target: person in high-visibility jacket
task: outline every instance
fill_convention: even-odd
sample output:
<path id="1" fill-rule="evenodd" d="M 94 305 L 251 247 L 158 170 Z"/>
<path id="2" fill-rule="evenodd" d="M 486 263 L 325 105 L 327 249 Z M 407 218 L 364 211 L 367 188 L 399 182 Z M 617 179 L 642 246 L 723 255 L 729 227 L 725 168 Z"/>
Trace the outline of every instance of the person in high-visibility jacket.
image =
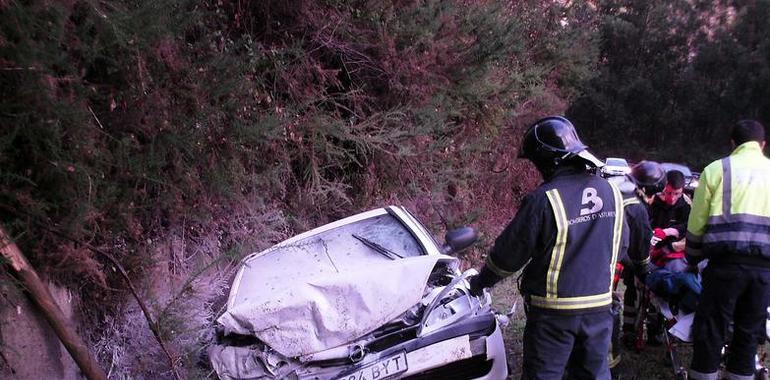
<path id="1" fill-rule="evenodd" d="M 483 268 L 470 282 L 472 295 L 525 267 L 520 289 L 524 299 L 527 318 L 523 342 L 523 379 L 561 379 L 569 363 L 570 377 L 580 379 L 610 379 L 607 359 L 612 327 L 611 305 L 612 301 L 612 282 L 617 259 L 625 254 L 627 239 L 622 196 L 620 190 L 605 179 L 590 172 L 587 168 L 601 166 L 601 162 L 586 150 L 570 121 L 562 117 L 555 116 L 542 119 L 533 124 L 525 134 L 520 156 L 533 162 L 546 181 L 524 198 L 514 218 L 496 240 Z"/>
<path id="2" fill-rule="evenodd" d="M 716 379 L 722 350 L 730 323 L 734 323 L 726 366 L 730 379 L 754 379 L 756 348 L 764 331 L 770 288 L 770 160 L 763 155 L 765 132 L 763 125 L 753 120 L 741 120 L 732 128 L 731 139 L 735 148 L 729 156 L 711 163 L 702 171 L 699 185 L 695 192 L 687 229 L 686 258 L 691 266 L 703 259 L 710 259 L 703 273 L 703 292 L 697 308 L 693 324 L 694 351 L 691 366 L 691 377 L 695 379 Z"/>

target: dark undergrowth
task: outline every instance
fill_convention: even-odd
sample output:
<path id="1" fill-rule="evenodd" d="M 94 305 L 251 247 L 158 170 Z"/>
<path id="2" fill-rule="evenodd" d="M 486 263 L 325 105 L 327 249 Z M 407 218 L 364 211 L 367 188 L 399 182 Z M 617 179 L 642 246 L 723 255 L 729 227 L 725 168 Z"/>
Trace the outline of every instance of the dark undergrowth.
<path id="1" fill-rule="evenodd" d="M 149 303 L 162 338 L 178 343 L 197 340 L 184 326 L 189 308 L 216 308 L 210 301 L 193 302 L 193 292 L 220 291 L 227 278 L 207 287 L 202 281 L 212 270 L 225 273 L 242 255 L 338 217 L 390 203 L 406 204 L 438 231 L 461 224 L 477 224 L 488 239 L 503 226 L 522 195 L 538 181 L 531 167 L 513 160 L 521 130 L 542 112 L 562 112 L 578 81 L 590 74 L 592 42 L 578 27 L 549 28 L 563 16 L 587 11 L 585 5 L 560 6 L 531 1 L 513 3 L 494 1 L 181 1 L 75 1 L 57 2 L 0 1 L 0 220 L 43 277 L 76 291 L 84 301 L 82 317 L 104 330 L 96 338 L 101 360 L 117 365 L 135 355 L 129 375 L 166 376 L 162 365 L 136 352 L 130 331 L 146 329 L 144 320 L 132 317 L 127 288 L 116 267 L 97 250 L 117 258 Z M 566 46 L 585 45 L 584 60 L 564 61 Z M 153 291 L 161 285 L 171 289 L 162 296 Z M 167 244 L 173 258 L 159 254 Z"/>

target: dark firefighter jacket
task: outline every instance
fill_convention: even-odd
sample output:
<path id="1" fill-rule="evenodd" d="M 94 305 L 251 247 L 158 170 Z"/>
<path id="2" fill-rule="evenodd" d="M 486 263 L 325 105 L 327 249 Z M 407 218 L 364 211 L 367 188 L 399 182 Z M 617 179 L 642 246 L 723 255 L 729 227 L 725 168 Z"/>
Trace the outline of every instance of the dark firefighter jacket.
<path id="1" fill-rule="evenodd" d="M 650 262 L 649 252 L 652 233 L 647 207 L 643 201 L 639 199 L 635 191 L 628 193 L 623 193 L 623 203 L 625 211 L 625 216 L 628 226 L 629 234 L 628 258 L 632 264 L 637 274 L 641 275 L 647 272 L 647 266 Z"/>
<path id="2" fill-rule="evenodd" d="M 603 178 L 593 175 L 578 167 L 566 167 L 559 170 L 548 180 L 524 198 L 516 215 L 497 239 L 480 274 L 481 283 L 488 286 L 517 271 L 529 262 L 523 273 L 521 291 L 531 308 L 555 313 L 579 313 L 607 309 L 611 306 L 611 286 L 617 258 L 626 254 L 628 239 L 620 191 Z"/>

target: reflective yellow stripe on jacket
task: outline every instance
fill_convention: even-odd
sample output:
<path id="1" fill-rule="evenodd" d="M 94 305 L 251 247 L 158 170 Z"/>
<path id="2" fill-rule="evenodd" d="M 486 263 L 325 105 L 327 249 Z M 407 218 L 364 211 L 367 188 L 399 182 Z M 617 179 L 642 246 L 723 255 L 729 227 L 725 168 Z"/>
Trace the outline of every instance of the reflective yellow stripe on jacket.
<path id="1" fill-rule="evenodd" d="M 557 189 L 553 189 L 545 193 L 554 211 L 557 228 L 557 237 L 552 252 L 551 259 L 547 274 L 546 291 L 546 298 L 556 298 L 557 294 L 559 273 L 562 265 L 564 252 L 566 247 L 568 227 L 568 221 L 564 207 Z"/>
<path id="2" fill-rule="evenodd" d="M 632 198 L 624 199 L 623 202 L 623 207 L 625 207 L 634 204 L 639 204 L 641 203 L 637 197 L 635 196 Z"/>
<path id="3" fill-rule="evenodd" d="M 566 310 L 584 309 L 609 305 L 612 301 L 610 292 L 590 296 L 551 298 L 532 295 L 531 298 L 531 305 L 537 307 L 549 309 Z"/>
<path id="4" fill-rule="evenodd" d="M 625 213 L 622 195 L 617 186 L 610 182 L 613 193 L 616 209 L 613 232 L 612 259 L 610 265 L 610 282 L 608 291 L 611 295 L 614 274 L 618 257 L 622 242 L 623 224 Z"/>

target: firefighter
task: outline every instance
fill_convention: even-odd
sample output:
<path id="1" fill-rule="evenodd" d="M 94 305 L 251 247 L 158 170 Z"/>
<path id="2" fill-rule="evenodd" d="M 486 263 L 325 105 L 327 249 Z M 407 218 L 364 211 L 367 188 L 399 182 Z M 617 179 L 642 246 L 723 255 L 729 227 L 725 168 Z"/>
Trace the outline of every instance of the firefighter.
<path id="1" fill-rule="evenodd" d="M 623 335 L 627 345 L 632 346 L 635 341 L 635 326 L 638 303 L 637 291 L 635 285 L 635 277 L 643 280 L 647 273 L 650 261 L 649 254 L 652 231 L 650 220 L 646 204 L 647 199 L 660 191 L 666 182 L 665 171 L 659 163 L 651 161 L 643 161 L 633 166 L 630 174 L 610 182 L 616 182 L 622 193 L 625 217 L 629 228 L 629 245 L 626 260 L 621 260 L 626 268 L 623 272 L 623 279 L 625 286 L 625 292 L 623 296 Z M 613 310 L 615 318 L 609 362 L 610 369 L 614 369 L 621 360 L 620 331 L 620 298 L 618 294 L 614 300 Z"/>
<path id="2" fill-rule="evenodd" d="M 755 367 L 755 356 L 767 315 L 768 295 L 770 288 L 770 161 L 763 154 L 765 133 L 763 125 L 753 120 L 741 120 L 733 128 L 730 136 L 734 149 L 729 156 L 713 162 L 704 169 L 695 193 L 687 228 L 686 256 L 691 266 L 703 259 L 710 259 L 703 273 L 703 291 L 695 314 L 692 332 L 694 347 L 690 376 L 695 379 L 717 379 L 721 351 L 726 339 L 725 334 L 732 321 L 733 329 L 726 365 L 729 379 L 753 379 Z"/>
<path id="3" fill-rule="evenodd" d="M 524 338 L 523 379 L 561 379 L 569 361 L 571 377 L 585 379 L 610 379 L 607 358 L 612 327 L 610 309 L 612 300 L 611 289 L 616 260 L 626 252 L 627 242 L 621 192 L 616 187 L 588 170 L 603 164 L 586 149 L 571 122 L 564 117 L 552 116 L 539 120 L 530 127 L 524 137 L 519 156 L 530 160 L 542 175 L 545 182 L 523 199 L 516 215 L 497 239 L 480 273 L 471 279 L 471 292 L 477 294 L 525 266 L 520 290 L 525 302 L 527 317 Z"/>

